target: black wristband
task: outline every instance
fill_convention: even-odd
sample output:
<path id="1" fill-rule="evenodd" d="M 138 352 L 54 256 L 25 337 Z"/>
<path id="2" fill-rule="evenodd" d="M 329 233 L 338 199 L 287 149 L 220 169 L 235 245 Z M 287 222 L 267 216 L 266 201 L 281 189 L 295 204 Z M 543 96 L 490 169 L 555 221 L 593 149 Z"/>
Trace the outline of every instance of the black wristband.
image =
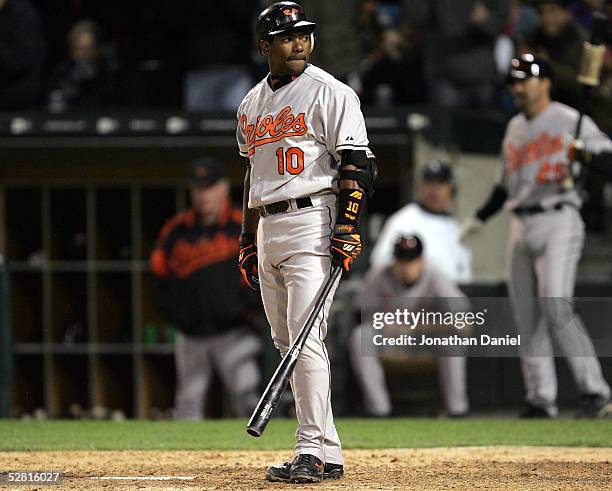
<path id="1" fill-rule="evenodd" d="M 240 246 L 251 243 L 255 243 L 256 239 L 256 235 L 253 233 L 241 233 L 239 237 L 239 242 Z"/>
<path id="2" fill-rule="evenodd" d="M 358 189 L 341 189 L 339 192 L 337 217 L 336 224 L 347 225 L 351 225 L 355 231 L 357 230 L 362 207 L 364 203 L 365 199 L 364 193 Z"/>

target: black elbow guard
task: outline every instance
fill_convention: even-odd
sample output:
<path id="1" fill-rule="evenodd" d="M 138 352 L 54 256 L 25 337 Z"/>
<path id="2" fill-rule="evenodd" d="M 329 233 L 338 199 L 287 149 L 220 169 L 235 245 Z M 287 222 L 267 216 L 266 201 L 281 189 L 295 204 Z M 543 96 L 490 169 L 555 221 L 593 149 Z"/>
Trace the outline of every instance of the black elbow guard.
<path id="1" fill-rule="evenodd" d="M 360 150 L 343 150 L 341 155 L 340 172 L 339 180 L 355 180 L 363 190 L 371 197 L 374 193 L 374 183 L 377 177 L 378 171 L 374 155 L 370 151 Z M 357 168 L 352 170 L 345 169 L 345 166 L 349 164 Z"/>

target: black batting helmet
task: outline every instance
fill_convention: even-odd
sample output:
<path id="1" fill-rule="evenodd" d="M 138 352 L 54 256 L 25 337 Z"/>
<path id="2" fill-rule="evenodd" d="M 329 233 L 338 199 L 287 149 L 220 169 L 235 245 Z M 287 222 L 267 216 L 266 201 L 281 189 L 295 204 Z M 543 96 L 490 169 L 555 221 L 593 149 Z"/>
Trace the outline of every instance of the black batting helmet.
<path id="1" fill-rule="evenodd" d="M 278 34 L 290 31 L 294 29 L 303 27 L 309 29 L 311 33 L 317 28 L 316 23 L 308 21 L 306 14 L 302 6 L 294 2 L 286 1 L 282 1 L 273 4 L 268 7 L 259 14 L 255 29 L 258 41 L 268 38 Z"/>
<path id="2" fill-rule="evenodd" d="M 507 83 L 511 83 L 516 80 L 524 80 L 531 77 L 546 78 L 552 79 L 552 70 L 549 63 L 531 54 L 527 53 L 512 59 L 510 69 L 507 78 Z"/>
<path id="3" fill-rule="evenodd" d="M 398 260 L 407 262 L 412 261 L 422 256 L 424 249 L 423 243 L 419 236 L 412 234 L 413 235 L 402 236 L 398 238 L 394 246 L 394 257 Z"/>

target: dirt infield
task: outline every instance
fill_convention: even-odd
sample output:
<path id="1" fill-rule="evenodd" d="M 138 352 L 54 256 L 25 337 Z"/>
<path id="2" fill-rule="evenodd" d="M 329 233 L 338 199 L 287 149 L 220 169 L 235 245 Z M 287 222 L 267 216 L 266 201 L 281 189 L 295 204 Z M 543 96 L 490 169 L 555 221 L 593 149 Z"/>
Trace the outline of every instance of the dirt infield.
<path id="1" fill-rule="evenodd" d="M 612 448 L 467 447 L 463 448 L 361 450 L 346 450 L 346 479 L 307 486 L 325 490 L 402 489 L 410 490 L 473 489 L 601 490 L 612 488 Z M 288 459 L 288 452 L 259 452 L 237 451 L 224 452 L 156 451 L 99 451 L 93 452 L 76 451 L 72 452 L 0 452 L 0 470 L 62 470 L 67 474 L 61 489 L 157 489 L 177 490 L 194 489 L 207 490 L 230 489 L 244 490 L 267 489 L 295 489 L 296 485 L 269 483 L 263 478 L 266 465 Z M 99 479 L 105 477 L 174 478 L 165 481 Z M 14 489 L 53 489 L 55 488 L 20 486 Z M 177 477 L 190 478 L 181 481 Z"/>

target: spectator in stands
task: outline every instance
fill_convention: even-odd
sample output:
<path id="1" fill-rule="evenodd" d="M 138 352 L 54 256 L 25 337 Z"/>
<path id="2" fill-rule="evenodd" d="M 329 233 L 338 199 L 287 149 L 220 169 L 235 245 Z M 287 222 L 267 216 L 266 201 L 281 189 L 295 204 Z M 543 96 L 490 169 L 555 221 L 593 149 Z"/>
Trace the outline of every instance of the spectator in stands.
<path id="1" fill-rule="evenodd" d="M 259 351 L 261 342 L 251 329 L 251 310 L 256 303 L 256 296 L 243 284 L 234 260 L 239 251 L 238 239 L 241 229 L 241 211 L 232 204 L 229 195 L 229 182 L 224 178 L 220 162 L 206 157 L 192 163 L 190 169 L 190 194 L 192 207 L 169 220 L 161 231 L 151 257 L 151 267 L 154 274 L 157 300 L 169 319 L 178 325 L 175 349 L 177 383 L 175 409 L 175 419 L 197 420 L 202 418 L 213 373 L 217 372 L 230 396 L 234 415 L 240 417 L 248 416 L 258 402 L 259 370 L 255 358 Z"/>
<path id="2" fill-rule="evenodd" d="M 317 19 L 317 24 L 315 48 L 310 61 L 315 65 L 322 68 L 350 86 L 359 93 L 360 89 L 358 73 L 362 55 L 359 39 L 365 34 L 360 29 L 356 20 L 359 16 L 359 2 L 355 0 L 308 0 L 303 3 L 309 18 Z"/>
<path id="3" fill-rule="evenodd" d="M 380 0 L 362 0 L 361 7 L 357 21 L 357 25 L 359 29 L 363 54 L 369 54 L 378 48 L 380 36 L 385 27 L 379 13 Z"/>
<path id="4" fill-rule="evenodd" d="M 537 10 L 532 4 L 531 0 L 510 0 L 509 14 L 506 25 L 504 29 L 505 33 L 512 39 L 516 46 L 520 46 L 524 44 L 525 40 L 529 38 L 537 28 L 539 24 L 539 15 Z"/>
<path id="5" fill-rule="evenodd" d="M 253 46 L 253 19 L 259 7 L 257 2 L 244 2 L 244 0 L 225 0 L 221 2 L 204 2 L 200 0 L 185 0 L 188 6 L 186 19 L 184 52 L 187 56 L 187 72 L 185 80 L 185 105 L 188 110 L 235 110 L 254 83 L 248 58 Z"/>
<path id="6" fill-rule="evenodd" d="M 84 107 L 90 108 L 95 107 L 103 108 L 117 104 L 117 64 L 110 52 L 101 44 L 100 29 L 96 22 L 89 20 L 83 20 L 73 26 L 68 35 L 68 43 L 69 57 L 58 65 L 54 70 L 50 80 L 47 99 L 48 109 L 52 112 L 61 112 L 69 108 Z"/>
<path id="7" fill-rule="evenodd" d="M 580 87 L 576 79 L 577 72 L 579 68 L 583 43 L 587 38 L 587 33 L 574 21 L 568 8 L 571 0 L 538 0 L 538 6 L 540 17 L 540 26 L 526 42 L 521 51 L 534 53 L 549 62 L 553 70 L 555 81 L 555 99 L 574 107 L 579 107 Z"/>
<path id="8" fill-rule="evenodd" d="M 424 52 L 426 78 L 430 87 L 430 101 L 445 107 L 480 107 L 490 105 L 494 100 L 498 75 L 494 54 L 494 45 L 505 24 L 508 12 L 508 0 L 403 0 L 403 19 L 407 26 L 421 42 L 419 48 Z"/>
<path id="9" fill-rule="evenodd" d="M 423 77 L 423 69 L 420 56 L 415 52 L 414 48 L 398 29 L 388 28 L 382 31 L 380 37 L 380 46 L 371 52 L 369 57 L 362 64 L 362 101 L 366 104 L 374 104 L 380 106 L 395 104 L 422 104 L 426 102 L 426 89 Z"/>
<path id="10" fill-rule="evenodd" d="M 602 10 L 605 6 L 606 0 L 578 0 L 570 3 L 569 8 L 572 16 L 578 24 L 586 30 L 590 30 L 592 25 L 593 13 L 598 10 Z"/>
<path id="11" fill-rule="evenodd" d="M 0 0 L 0 110 L 19 110 L 31 108 L 40 102 L 42 69 L 44 62 L 44 42 L 39 14 L 29 0 Z"/>
<path id="12" fill-rule="evenodd" d="M 431 259 L 422 255 L 428 249 L 417 235 L 411 234 L 394 238 L 391 263 L 381 268 L 373 268 L 367 273 L 359 299 L 360 308 L 369 315 L 373 313 L 392 313 L 397 309 L 415 312 L 469 312 L 469 302 L 450 277 L 443 272 Z M 363 394 L 366 412 L 369 416 L 380 417 L 390 416 L 392 409 L 381 362 L 370 350 L 385 352 L 385 347 L 378 349 L 372 339 L 373 325 L 362 324 L 352 332 L 349 347 L 351 363 Z M 438 362 L 438 371 L 447 417 L 465 417 L 469 411 L 467 388 L 466 361 L 463 348 L 456 347 L 438 351 Z M 392 335 L 383 330 L 375 332 L 384 336 L 395 337 L 408 333 L 417 335 L 424 326 L 403 326 L 391 325 Z M 453 334 L 461 333 L 452 328 Z"/>

